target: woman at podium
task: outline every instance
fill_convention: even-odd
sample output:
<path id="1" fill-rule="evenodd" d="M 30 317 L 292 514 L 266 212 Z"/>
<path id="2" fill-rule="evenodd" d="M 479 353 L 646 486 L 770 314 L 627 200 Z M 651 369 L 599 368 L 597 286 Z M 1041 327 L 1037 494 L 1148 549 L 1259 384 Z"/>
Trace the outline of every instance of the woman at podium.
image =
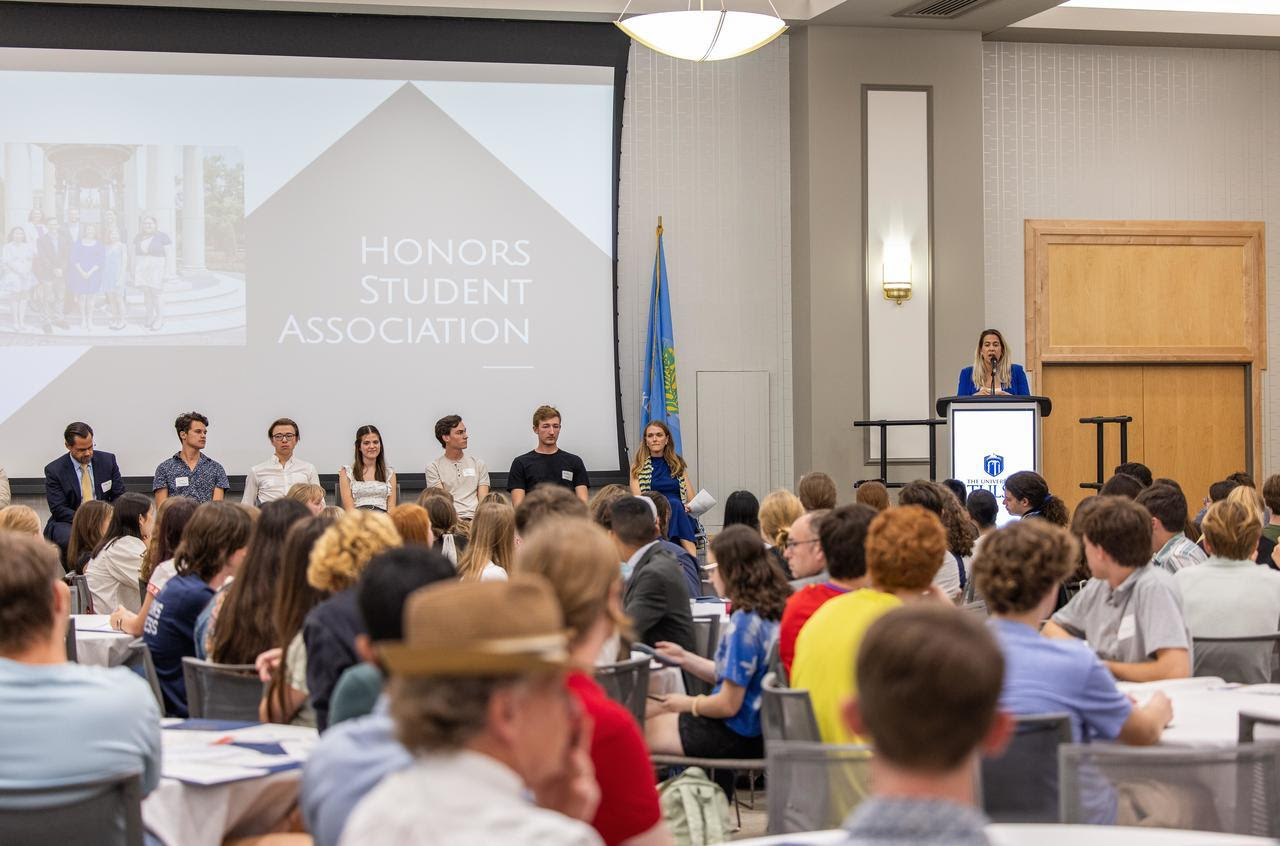
<path id="1" fill-rule="evenodd" d="M 1001 333 L 994 329 L 984 329 L 980 335 L 973 364 L 961 370 L 956 396 L 987 395 L 1011 395 L 1028 396 L 1030 392 L 1025 372 L 1021 365 L 1011 363 L 1006 345 Z"/>

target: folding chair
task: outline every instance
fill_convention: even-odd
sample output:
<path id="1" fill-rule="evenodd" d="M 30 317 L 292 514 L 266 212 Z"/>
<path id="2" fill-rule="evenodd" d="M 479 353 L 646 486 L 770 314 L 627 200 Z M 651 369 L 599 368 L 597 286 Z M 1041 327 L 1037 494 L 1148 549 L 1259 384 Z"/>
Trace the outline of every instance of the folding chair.
<path id="1" fill-rule="evenodd" d="M 162 716 L 165 711 L 165 704 L 154 663 L 148 647 L 142 638 L 138 638 L 130 644 L 130 650 L 121 665 L 128 668 L 147 682 L 158 704 Z"/>
<path id="2" fill-rule="evenodd" d="M 646 655 L 638 658 L 596 667 L 594 677 L 610 698 L 628 709 L 642 729 L 644 725 L 646 698 L 648 691 L 649 667 L 650 658 Z"/>
<path id="3" fill-rule="evenodd" d="M 1252 684 L 1268 683 L 1276 680 L 1273 670 L 1275 653 L 1280 642 L 1280 631 L 1261 635 L 1242 637 L 1193 637 L 1193 676 L 1217 676 L 1230 683 Z"/>
<path id="4" fill-rule="evenodd" d="M 763 732 L 766 744 L 766 758 L 768 745 L 775 741 L 791 741 L 822 742 L 808 690 L 793 689 L 780 686 L 774 673 L 769 673 L 763 678 L 761 711 Z"/>
<path id="5" fill-rule="evenodd" d="M 259 706 L 263 693 L 263 685 L 253 665 L 231 665 L 219 664 L 191 657 L 183 657 L 182 661 L 189 716 L 196 718 L 259 722 Z"/>
<path id="6" fill-rule="evenodd" d="M 766 744 L 767 778 L 768 833 L 773 835 L 837 829 L 846 817 L 870 792 L 870 762 L 872 755 L 870 747 L 859 745 L 835 745 L 811 742 L 776 741 Z"/>
<path id="7" fill-rule="evenodd" d="M 45 846 L 51 844 L 95 843 L 105 846 L 143 846 L 144 840 L 141 806 L 141 770 L 54 787 L 22 788 L 0 787 L 0 833 L 5 846 Z"/>
<path id="8" fill-rule="evenodd" d="M 1065 714 L 1016 716 L 1014 734 L 1009 745 L 999 758 L 985 758 L 981 763 L 981 780 L 984 811 L 992 821 L 1003 823 L 1055 823 L 1059 822 L 1058 746 L 1072 741 L 1070 717 Z"/>

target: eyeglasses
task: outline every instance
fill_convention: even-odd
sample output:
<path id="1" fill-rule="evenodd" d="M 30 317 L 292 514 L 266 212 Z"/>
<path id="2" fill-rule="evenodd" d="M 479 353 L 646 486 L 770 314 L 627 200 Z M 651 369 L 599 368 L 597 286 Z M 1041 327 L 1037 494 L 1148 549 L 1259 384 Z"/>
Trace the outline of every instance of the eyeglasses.
<path id="1" fill-rule="evenodd" d="M 278 433 L 271 436 L 272 441 L 284 442 L 288 442 L 296 440 L 298 436 L 296 434 L 288 433 Z"/>
<path id="2" fill-rule="evenodd" d="M 792 549 L 798 546 L 806 544 L 818 543 L 820 539 L 813 539 L 802 541 L 790 540 L 786 541 L 785 546 L 786 549 Z"/>

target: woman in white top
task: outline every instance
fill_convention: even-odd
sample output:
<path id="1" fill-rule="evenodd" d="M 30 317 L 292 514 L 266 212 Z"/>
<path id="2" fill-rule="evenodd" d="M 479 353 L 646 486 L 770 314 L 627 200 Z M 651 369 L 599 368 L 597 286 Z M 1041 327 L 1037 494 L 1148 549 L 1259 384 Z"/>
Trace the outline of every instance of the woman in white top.
<path id="1" fill-rule="evenodd" d="M 133 614 L 141 609 L 140 581 L 142 560 L 151 531 L 153 514 L 151 498 L 138 493 L 125 493 L 115 501 L 111 520 L 106 534 L 95 550 L 84 571 L 95 608 L 104 611 L 122 606 Z"/>
<path id="2" fill-rule="evenodd" d="M 492 500 L 482 502 L 478 505 L 471 526 L 469 543 L 458 560 L 458 571 L 461 581 L 479 581 L 506 580 L 514 558 L 515 540 L 515 520 L 513 506 L 501 501 Z"/>
<path id="3" fill-rule="evenodd" d="M 380 433 L 374 425 L 364 425 L 357 430 L 355 438 L 355 452 L 352 466 L 341 466 L 339 474 L 339 494 L 342 507 L 348 511 L 360 508 L 373 509 L 385 512 L 396 505 L 396 482 L 394 470 L 386 465 Z"/>
<path id="4" fill-rule="evenodd" d="M 112 628 L 136 636 L 142 636 L 144 622 L 152 604 L 166 585 L 176 574 L 173 558 L 182 536 L 183 530 L 199 504 L 189 496 L 167 497 L 156 510 L 146 550 L 142 558 L 141 578 L 147 581 L 146 592 L 142 597 L 141 608 L 135 614 L 123 606 L 118 606 L 110 615 L 109 622 Z"/>

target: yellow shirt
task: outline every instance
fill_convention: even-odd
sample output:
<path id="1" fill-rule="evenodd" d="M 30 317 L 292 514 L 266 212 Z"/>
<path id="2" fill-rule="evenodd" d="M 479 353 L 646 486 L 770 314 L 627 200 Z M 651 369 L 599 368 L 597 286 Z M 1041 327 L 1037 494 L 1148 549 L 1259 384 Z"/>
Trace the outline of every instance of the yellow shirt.
<path id="1" fill-rule="evenodd" d="M 823 742 L 837 744 L 853 744 L 866 742 L 845 728 L 841 714 L 841 704 L 856 692 L 855 663 L 858 650 L 865 632 L 874 621 L 903 603 L 896 596 L 871 589 L 861 589 L 829 600 L 821 606 L 805 624 L 798 635 L 790 678 L 790 687 L 808 689 Z"/>

